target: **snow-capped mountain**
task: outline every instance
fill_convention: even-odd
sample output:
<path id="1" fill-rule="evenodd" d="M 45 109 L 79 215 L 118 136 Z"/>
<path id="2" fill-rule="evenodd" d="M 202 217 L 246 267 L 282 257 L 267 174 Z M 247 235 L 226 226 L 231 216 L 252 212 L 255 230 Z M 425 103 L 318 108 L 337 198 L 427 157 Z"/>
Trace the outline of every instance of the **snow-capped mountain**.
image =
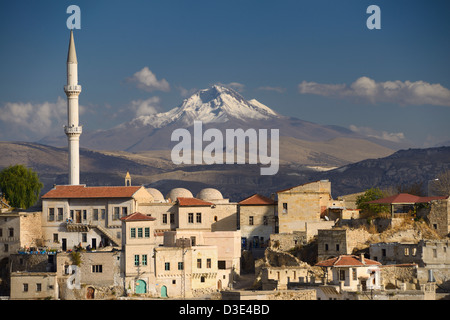
<path id="1" fill-rule="evenodd" d="M 119 150 L 131 152 L 138 152 L 150 150 L 171 150 L 175 144 L 170 138 L 175 129 L 184 128 L 192 132 L 194 120 L 202 121 L 204 130 L 215 128 L 223 131 L 227 129 L 279 129 L 280 141 L 285 141 L 290 147 L 283 153 L 305 154 L 305 148 L 313 150 L 309 157 L 327 158 L 322 154 L 329 152 L 330 148 L 318 145 L 337 138 L 358 139 L 358 142 L 354 140 L 342 147 L 338 144 L 330 145 L 341 152 L 350 154 L 361 153 L 355 159 L 359 160 L 368 157 L 386 156 L 393 150 L 398 150 L 398 146 L 389 145 L 390 142 L 367 137 L 352 131 L 346 128 L 333 125 L 322 125 L 295 118 L 283 116 L 255 99 L 247 100 L 234 90 L 223 86 L 214 85 L 206 89 L 200 90 L 185 100 L 178 106 L 166 112 L 140 116 L 107 130 L 90 131 L 85 130 L 80 139 L 80 147 L 96 150 Z M 38 142 L 48 145 L 63 147 L 67 146 L 67 138 L 63 135 L 59 137 L 49 137 Z M 361 148 L 354 148 L 356 143 L 360 143 L 366 151 L 361 151 Z M 368 153 L 366 149 L 373 150 Z"/>
<path id="2" fill-rule="evenodd" d="M 193 125 L 194 120 L 201 121 L 205 124 L 210 123 L 223 123 L 232 119 L 236 119 L 244 121 L 253 120 L 269 120 L 273 118 L 281 118 L 283 117 L 255 99 L 247 101 L 239 94 L 234 90 L 221 86 L 215 85 L 209 88 L 201 90 L 184 100 L 180 106 L 163 113 L 141 116 L 134 119 L 128 124 L 124 123 L 119 126 L 123 127 L 131 125 L 138 126 L 150 126 L 154 128 L 161 128 L 175 122 L 182 126 L 187 127 Z"/>

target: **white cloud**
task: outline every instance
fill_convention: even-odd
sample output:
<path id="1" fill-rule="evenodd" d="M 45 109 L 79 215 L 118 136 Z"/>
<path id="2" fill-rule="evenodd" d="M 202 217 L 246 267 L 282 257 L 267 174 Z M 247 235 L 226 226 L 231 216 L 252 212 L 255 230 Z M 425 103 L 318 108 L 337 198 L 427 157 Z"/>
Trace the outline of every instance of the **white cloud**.
<path id="1" fill-rule="evenodd" d="M 261 86 L 263 87 L 259 87 L 258 90 L 268 91 L 272 91 L 280 93 L 282 93 L 286 91 L 286 88 L 279 87 L 265 86 Z"/>
<path id="2" fill-rule="evenodd" d="M 353 131 L 369 137 L 372 137 L 381 139 L 394 142 L 404 142 L 406 141 L 404 133 L 398 132 L 400 133 L 390 133 L 386 131 L 379 131 L 369 127 L 358 127 L 354 125 L 350 125 L 349 128 Z"/>
<path id="3" fill-rule="evenodd" d="M 170 91 L 170 86 L 168 82 L 164 79 L 158 80 L 152 71 L 146 66 L 144 68 L 137 72 L 131 77 L 126 80 L 137 83 L 137 87 L 144 90 L 149 92 L 159 90 L 157 91 L 162 91 L 166 92 Z"/>
<path id="4" fill-rule="evenodd" d="M 131 102 L 130 109 L 134 111 L 136 115 L 136 117 L 143 116 L 152 115 L 158 113 L 159 108 L 160 98 L 155 96 L 145 100 L 134 100 Z"/>
<path id="5" fill-rule="evenodd" d="M 181 86 L 180 86 L 175 87 L 179 90 L 181 97 L 185 98 L 190 96 L 196 92 L 199 90 L 195 88 L 189 89 L 185 89 L 185 88 Z"/>
<path id="6" fill-rule="evenodd" d="M 62 127 L 67 121 L 67 103 L 65 99 L 58 97 L 56 102 L 33 103 L 29 102 L 6 102 L 0 109 L 0 120 L 3 133 L 1 138 L 6 139 L 36 141 L 48 135 L 60 135 L 64 134 Z M 80 105 L 80 114 L 84 113 L 86 109 Z"/>
<path id="7" fill-rule="evenodd" d="M 217 83 L 217 85 L 218 85 L 230 88 L 238 92 L 243 92 L 245 89 L 245 85 L 237 82 L 231 82 L 227 84 L 221 83 Z"/>
<path id="8" fill-rule="evenodd" d="M 395 81 L 377 82 L 367 77 L 361 77 L 349 86 L 345 84 L 321 84 L 314 82 L 309 82 L 303 81 L 299 86 L 299 92 L 302 94 L 312 94 L 343 99 L 350 99 L 362 102 L 369 102 L 374 104 L 386 102 L 402 105 L 427 105 L 450 106 L 450 90 L 439 84 L 432 84 L 422 81 L 410 82 L 412 81 Z"/>

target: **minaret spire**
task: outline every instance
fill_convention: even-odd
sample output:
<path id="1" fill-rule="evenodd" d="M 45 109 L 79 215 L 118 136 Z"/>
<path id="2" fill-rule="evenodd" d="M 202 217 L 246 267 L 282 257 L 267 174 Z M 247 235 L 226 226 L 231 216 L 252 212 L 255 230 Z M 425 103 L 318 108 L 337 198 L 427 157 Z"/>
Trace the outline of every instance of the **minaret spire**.
<path id="1" fill-rule="evenodd" d="M 82 126 L 79 126 L 79 108 L 78 97 L 81 92 L 81 87 L 78 83 L 78 67 L 73 34 L 73 30 L 71 30 L 70 35 L 67 63 L 67 85 L 63 86 L 67 97 L 68 115 L 68 125 L 63 128 L 68 138 L 69 168 L 69 185 L 79 185 L 79 138 L 82 132 Z"/>

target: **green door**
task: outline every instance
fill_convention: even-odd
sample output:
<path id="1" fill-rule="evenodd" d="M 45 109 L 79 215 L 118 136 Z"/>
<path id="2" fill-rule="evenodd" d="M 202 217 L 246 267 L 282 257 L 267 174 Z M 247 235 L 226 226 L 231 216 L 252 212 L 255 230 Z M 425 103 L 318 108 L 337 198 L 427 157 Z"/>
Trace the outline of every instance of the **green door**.
<path id="1" fill-rule="evenodd" d="M 143 294 L 147 293 L 146 286 L 146 282 L 142 280 L 137 280 L 136 282 L 135 293 L 138 294 Z"/>
<path id="2" fill-rule="evenodd" d="M 166 298 L 168 297 L 167 294 L 167 288 L 166 286 L 162 286 L 161 291 L 161 296 L 162 298 Z"/>

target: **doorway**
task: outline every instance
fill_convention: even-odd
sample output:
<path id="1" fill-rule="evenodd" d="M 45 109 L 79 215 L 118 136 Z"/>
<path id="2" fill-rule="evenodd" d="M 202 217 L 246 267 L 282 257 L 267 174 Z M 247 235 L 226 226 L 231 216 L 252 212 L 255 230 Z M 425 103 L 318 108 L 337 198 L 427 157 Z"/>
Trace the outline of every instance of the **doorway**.
<path id="1" fill-rule="evenodd" d="M 62 241 L 62 251 L 66 251 L 67 249 L 67 239 L 63 238 Z"/>
<path id="2" fill-rule="evenodd" d="M 81 223 L 81 210 L 77 210 L 75 211 L 76 217 L 76 223 Z"/>
<path id="3" fill-rule="evenodd" d="M 91 246 L 94 251 L 96 248 L 96 238 L 92 238 L 92 245 Z"/>
<path id="4" fill-rule="evenodd" d="M 86 298 L 89 299 L 94 299 L 95 295 L 95 289 L 91 287 L 88 287 L 87 290 Z"/>
<path id="5" fill-rule="evenodd" d="M 167 292 L 167 288 L 166 286 L 162 286 L 161 291 L 161 296 L 162 298 L 166 298 L 168 297 Z"/>
<path id="6" fill-rule="evenodd" d="M 136 282 L 135 293 L 138 294 L 143 294 L 147 293 L 146 284 L 147 283 L 143 280 L 137 280 Z"/>

